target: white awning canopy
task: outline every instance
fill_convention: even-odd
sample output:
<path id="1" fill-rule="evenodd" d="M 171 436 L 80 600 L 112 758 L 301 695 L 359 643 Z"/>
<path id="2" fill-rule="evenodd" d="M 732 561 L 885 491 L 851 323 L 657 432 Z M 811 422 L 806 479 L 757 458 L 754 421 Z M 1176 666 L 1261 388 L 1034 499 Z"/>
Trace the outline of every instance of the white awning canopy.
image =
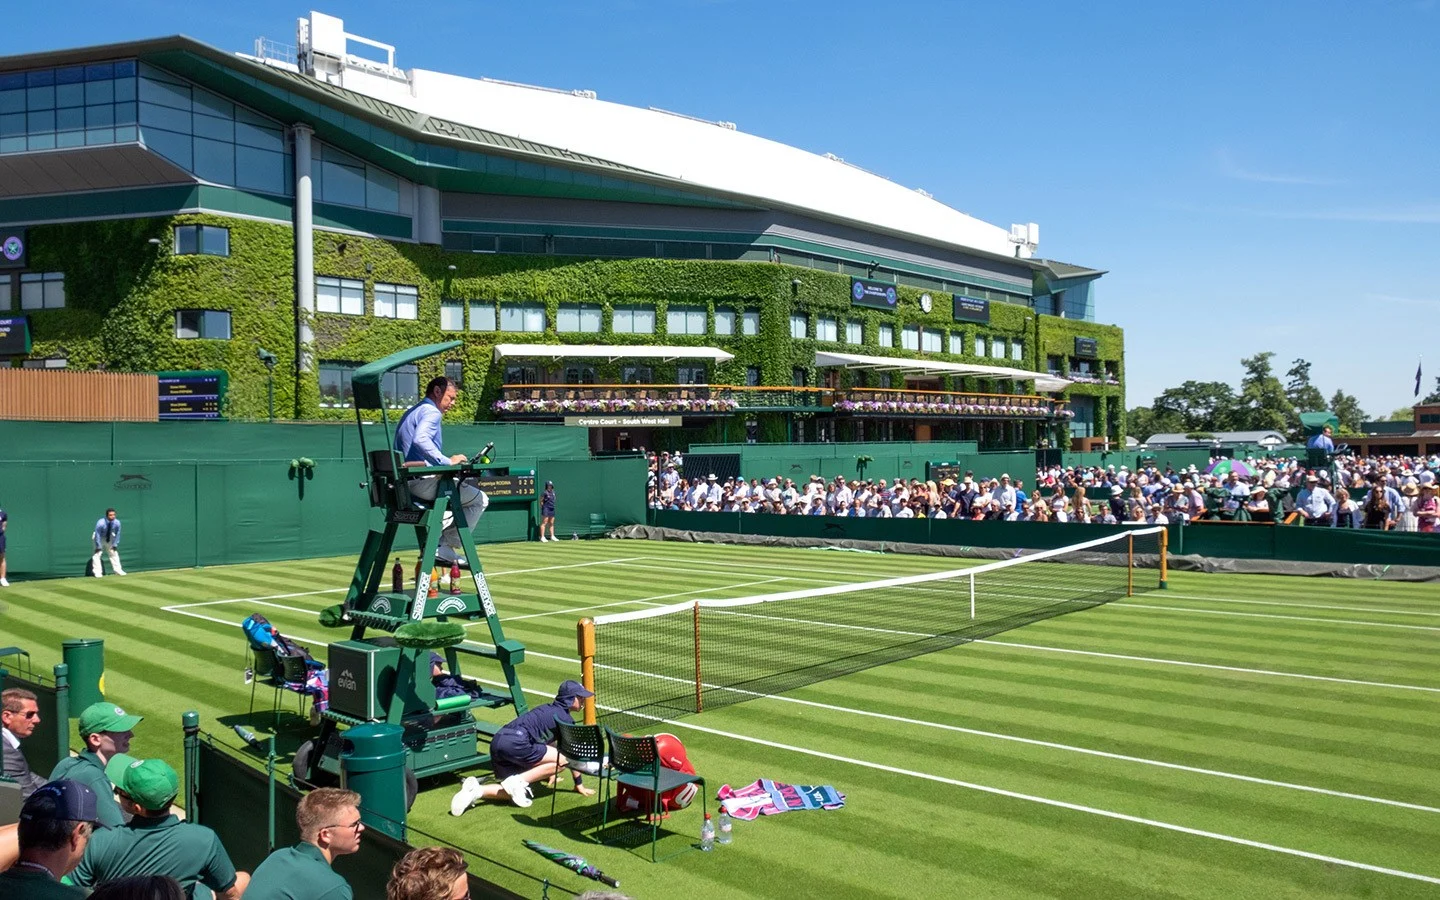
<path id="1" fill-rule="evenodd" d="M 505 357 L 552 360 L 577 359 L 604 359 L 608 361 L 633 358 L 658 359 L 665 361 L 680 359 L 700 359 L 721 362 L 733 359 L 733 354 L 711 347 L 652 345 L 628 345 L 622 344 L 604 345 L 551 344 L 530 343 L 526 344 L 497 344 L 494 348 L 494 356 L 497 361 Z"/>
<path id="2" fill-rule="evenodd" d="M 921 375 L 959 375 L 1034 381 L 1036 390 L 1046 392 L 1062 391 L 1071 384 L 1069 380 L 1043 373 L 1014 368 L 897 357 L 884 357 L 824 351 L 816 351 L 815 360 L 816 367 L 836 366 L 857 369 L 870 369 Z"/>

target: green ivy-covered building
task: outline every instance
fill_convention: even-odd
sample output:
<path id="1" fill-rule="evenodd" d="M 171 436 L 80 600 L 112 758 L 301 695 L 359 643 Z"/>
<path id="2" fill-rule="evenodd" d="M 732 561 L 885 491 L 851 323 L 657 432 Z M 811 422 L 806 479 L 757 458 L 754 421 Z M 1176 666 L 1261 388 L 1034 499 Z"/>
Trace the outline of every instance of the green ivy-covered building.
<path id="1" fill-rule="evenodd" d="M 230 54 L 182 36 L 0 59 L 0 319 L 13 339 L 0 348 L 13 366 L 88 370 L 227 373 L 220 414 L 234 418 L 344 418 L 351 371 L 400 347 L 457 338 L 462 346 L 426 367 L 397 373 L 386 389 L 398 408 L 413 402 L 427 378 L 446 373 L 463 384 L 455 419 L 557 422 L 588 415 L 595 449 L 677 445 L 695 438 L 768 441 L 969 439 L 988 447 L 1124 440 L 1123 330 L 1095 322 L 1095 285 L 1103 271 L 1037 258 L 1038 226 L 991 226 L 832 156 L 806 153 L 715 122 L 605 102 L 588 90 L 563 91 L 394 67 L 394 48 L 364 38 L 372 58 L 359 57 L 340 20 L 315 13 L 300 21 L 295 48 L 258 43 L 254 54 Z"/>

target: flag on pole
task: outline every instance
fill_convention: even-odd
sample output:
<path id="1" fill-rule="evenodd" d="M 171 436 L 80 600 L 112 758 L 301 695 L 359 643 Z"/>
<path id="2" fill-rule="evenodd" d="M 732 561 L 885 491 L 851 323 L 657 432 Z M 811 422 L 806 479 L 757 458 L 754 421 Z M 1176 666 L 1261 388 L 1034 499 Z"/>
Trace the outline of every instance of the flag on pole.
<path id="1" fill-rule="evenodd" d="M 1417 369 L 1415 377 L 1415 381 L 1414 396 L 1418 397 L 1420 394 L 1422 382 L 1422 371 L 1423 357 L 1421 360 L 1417 362 Z"/>

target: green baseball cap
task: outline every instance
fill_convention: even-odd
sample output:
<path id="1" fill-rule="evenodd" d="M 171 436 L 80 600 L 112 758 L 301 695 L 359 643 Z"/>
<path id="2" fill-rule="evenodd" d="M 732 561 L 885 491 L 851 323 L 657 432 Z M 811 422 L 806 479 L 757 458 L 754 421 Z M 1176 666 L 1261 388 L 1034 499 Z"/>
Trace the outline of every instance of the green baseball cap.
<path id="1" fill-rule="evenodd" d="M 102 701 L 86 707 L 79 716 L 79 733 L 82 737 L 103 732 L 111 732 L 118 733 L 132 731 L 144 718 L 127 714 L 121 707 Z"/>
<path id="2" fill-rule="evenodd" d="M 178 776 L 173 768 L 162 760 L 156 759 L 141 760 L 125 754 L 117 754 L 109 760 L 105 768 L 106 775 L 113 785 L 147 810 L 162 810 L 168 807 L 179 792 Z"/>

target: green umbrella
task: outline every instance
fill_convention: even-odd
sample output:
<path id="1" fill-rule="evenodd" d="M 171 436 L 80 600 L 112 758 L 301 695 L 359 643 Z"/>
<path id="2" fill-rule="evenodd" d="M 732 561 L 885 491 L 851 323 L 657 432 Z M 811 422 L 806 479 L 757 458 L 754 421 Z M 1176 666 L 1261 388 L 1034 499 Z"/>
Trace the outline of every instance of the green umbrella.
<path id="1" fill-rule="evenodd" d="M 1226 476 L 1232 471 L 1236 472 L 1241 478 L 1250 479 L 1255 477 L 1255 471 L 1244 462 L 1227 458 L 1218 460 L 1208 466 L 1204 473 L 1219 476 Z"/>
<path id="2" fill-rule="evenodd" d="M 521 842 L 530 849 L 575 872 L 579 875 L 599 881 L 613 887 L 619 888 L 619 881 L 606 875 L 597 868 L 590 865 L 585 858 L 556 849 L 528 839 Z"/>

